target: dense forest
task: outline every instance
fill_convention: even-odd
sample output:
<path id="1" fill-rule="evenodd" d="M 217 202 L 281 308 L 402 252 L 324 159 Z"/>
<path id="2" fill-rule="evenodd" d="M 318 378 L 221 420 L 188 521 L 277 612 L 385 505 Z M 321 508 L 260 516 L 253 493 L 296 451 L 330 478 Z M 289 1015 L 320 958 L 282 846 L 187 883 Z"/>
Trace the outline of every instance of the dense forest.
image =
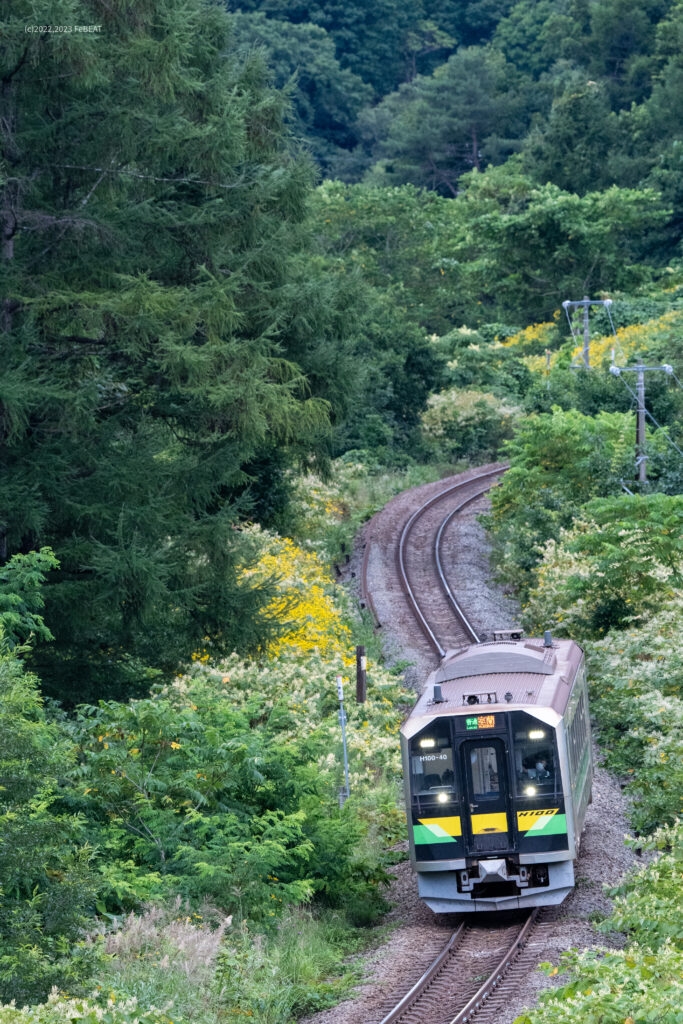
<path id="1" fill-rule="evenodd" d="M 665 687 L 648 670 L 649 648 L 680 625 L 683 410 L 683 137 L 683 4 L 678 0 L 378 0 L 373 4 L 279 0 L 6 0 L 0 32 L 0 716 L 6 741 L 0 760 L 0 1001 L 32 1004 L 24 1012 L 0 1005 L 0 1020 L 59 1024 L 106 1010 L 114 1024 L 250 1019 L 281 1024 L 339 999 L 353 981 L 341 962 L 387 905 L 382 895 L 403 825 L 397 802 L 397 727 L 410 700 L 364 619 L 329 574 L 362 521 L 399 489 L 505 454 L 512 466 L 488 516 L 496 572 L 521 600 L 528 630 L 549 625 L 591 642 L 595 670 L 612 681 L 595 703 L 615 771 L 635 771 L 635 826 L 664 851 L 666 869 L 624 889 L 615 924 L 653 951 L 665 947 L 666 981 L 644 987 L 644 1014 L 670 996 L 682 935 L 666 926 L 664 911 L 681 842 L 674 785 L 660 766 L 680 764 L 681 664 L 668 649 Z M 335 675 L 348 670 L 355 642 L 371 650 L 371 695 L 349 721 L 354 796 L 340 809 Z M 642 362 L 671 369 L 647 374 L 647 481 L 637 479 L 633 379 L 608 372 Z M 590 308 L 591 369 L 582 364 L 583 324 L 562 304 L 586 295 L 603 303 Z M 650 896 L 648 934 L 634 900 Z M 549 1004 L 539 1022 L 563 1021 Z"/>

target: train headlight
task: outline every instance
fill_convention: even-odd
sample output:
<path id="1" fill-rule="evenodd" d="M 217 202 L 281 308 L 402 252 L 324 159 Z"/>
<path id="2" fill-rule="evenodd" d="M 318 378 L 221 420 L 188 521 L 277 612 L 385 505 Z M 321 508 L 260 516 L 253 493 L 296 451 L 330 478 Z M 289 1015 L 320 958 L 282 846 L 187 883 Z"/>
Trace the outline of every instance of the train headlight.
<path id="1" fill-rule="evenodd" d="M 537 789 L 534 785 L 529 785 L 524 788 L 524 794 L 527 796 L 533 796 L 537 794 Z"/>
<path id="2" fill-rule="evenodd" d="M 545 731 L 541 730 L 531 730 L 528 735 L 530 740 L 535 740 L 542 739 L 546 736 Z"/>
<path id="3" fill-rule="evenodd" d="M 421 748 L 434 748 L 436 744 L 436 740 L 431 738 L 421 739 L 419 744 Z"/>
<path id="4" fill-rule="evenodd" d="M 440 803 L 444 803 L 448 802 L 449 798 L 449 794 L 445 792 L 439 792 L 436 800 Z"/>

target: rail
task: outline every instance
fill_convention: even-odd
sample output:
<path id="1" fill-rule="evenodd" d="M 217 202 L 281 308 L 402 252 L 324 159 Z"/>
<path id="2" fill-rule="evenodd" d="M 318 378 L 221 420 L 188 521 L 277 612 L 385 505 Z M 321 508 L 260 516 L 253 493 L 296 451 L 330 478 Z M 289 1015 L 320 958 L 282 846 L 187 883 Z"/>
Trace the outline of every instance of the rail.
<path id="1" fill-rule="evenodd" d="M 527 941 L 538 916 L 539 908 L 534 908 L 521 929 L 519 934 L 486 980 L 459 1013 L 451 1020 L 449 1024 L 466 1024 L 482 1007 L 486 999 L 501 982 L 519 953 Z"/>
<path id="2" fill-rule="evenodd" d="M 420 978 L 395 1006 L 382 1020 L 379 1024 L 394 1024 L 410 1008 L 416 1003 L 422 994 L 433 981 L 443 965 L 448 960 L 464 931 L 465 927 L 464 921 L 458 927 L 444 947 L 429 967 Z"/>
<path id="3" fill-rule="evenodd" d="M 498 476 L 509 467 L 503 466 L 459 481 L 434 495 L 415 510 L 406 523 L 399 539 L 397 559 L 400 583 L 413 613 L 420 627 L 440 658 L 444 656 L 446 652 L 429 623 L 421 608 L 409 579 L 406 563 L 406 551 L 408 539 L 415 525 L 423 515 L 437 503 L 476 482 L 486 480 L 486 486 L 479 488 L 453 509 L 442 525 L 435 546 L 435 556 L 440 582 L 465 633 L 474 642 L 480 642 L 477 634 L 456 600 L 446 580 L 440 558 L 439 544 L 445 527 L 455 514 L 490 489 L 491 485 L 489 478 Z"/>
<path id="4" fill-rule="evenodd" d="M 459 971 L 459 977 L 466 977 L 468 957 L 464 956 L 462 964 L 458 959 L 458 951 L 466 942 L 468 925 L 463 921 L 429 967 L 412 987 L 383 1018 L 380 1024 L 400 1024 L 402 1020 L 432 1019 L 434 1005 L 440 1006 L 439 1019 L 450 1024 L 466 1024 L 482 1009 L 488 996 L 503 982 L 510 968 L 527 942 L 538 916 L 539 909 L 535 908 L 530 912 L 510 943 L 504 955 L 498 960 L 485 981 L 451 1019 L 453 1002 L 457 1003 L 457 995 L 453 998 L 453 974 Z M 490 933 L 495 940 L 496 929 Z M 420 1004 L 424 996 L 425 1005 Z"/>

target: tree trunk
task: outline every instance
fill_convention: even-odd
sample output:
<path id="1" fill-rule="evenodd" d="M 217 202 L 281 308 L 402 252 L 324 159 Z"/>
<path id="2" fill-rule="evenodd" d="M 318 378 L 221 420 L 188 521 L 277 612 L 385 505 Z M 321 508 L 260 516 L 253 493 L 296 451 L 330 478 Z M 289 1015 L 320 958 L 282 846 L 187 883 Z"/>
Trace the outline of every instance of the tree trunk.
<path id="1" fill-rule="evenodd" d="M 475 169 L 480 170 L 480 165 L 478 149 L 478 140 L 476 127 L 472 127 L 472 164 Z"/>

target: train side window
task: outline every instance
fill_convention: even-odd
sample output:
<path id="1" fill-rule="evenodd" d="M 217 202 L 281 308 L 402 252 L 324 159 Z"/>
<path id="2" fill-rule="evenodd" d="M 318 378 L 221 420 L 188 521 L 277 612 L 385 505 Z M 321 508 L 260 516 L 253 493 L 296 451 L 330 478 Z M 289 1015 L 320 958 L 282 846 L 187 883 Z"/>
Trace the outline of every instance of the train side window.
<path id="1" fill-rule="evenodd" d="M 513 739 L 514 743 L 513 748 L 517 796 L 555 795 L 561 789 L 561 780 L 554 733 L 553 729 L 522 712 L 517 712 L 512 714 Z"/>
<path id="2" fill-rule="evenodd" d="M 450 721 L 446 719 L 435 720 L 411 741 L 410 756 L 411 790 L 413 797 L 443 802 L 443 795 L 440 799 L 438 794 L 444 794 L 449 798 L 456 793 L 456 782 L 454 760 L 453 740 Z"/>
<path id="3" fill-rule="evenodd" d="M 574 777 L 578 775 L 583 755 L 588 742 L 588 718 L 585 688 L 580 694 L 572 722 L 568 729 L 568 746 L 571 769 Z"/>

